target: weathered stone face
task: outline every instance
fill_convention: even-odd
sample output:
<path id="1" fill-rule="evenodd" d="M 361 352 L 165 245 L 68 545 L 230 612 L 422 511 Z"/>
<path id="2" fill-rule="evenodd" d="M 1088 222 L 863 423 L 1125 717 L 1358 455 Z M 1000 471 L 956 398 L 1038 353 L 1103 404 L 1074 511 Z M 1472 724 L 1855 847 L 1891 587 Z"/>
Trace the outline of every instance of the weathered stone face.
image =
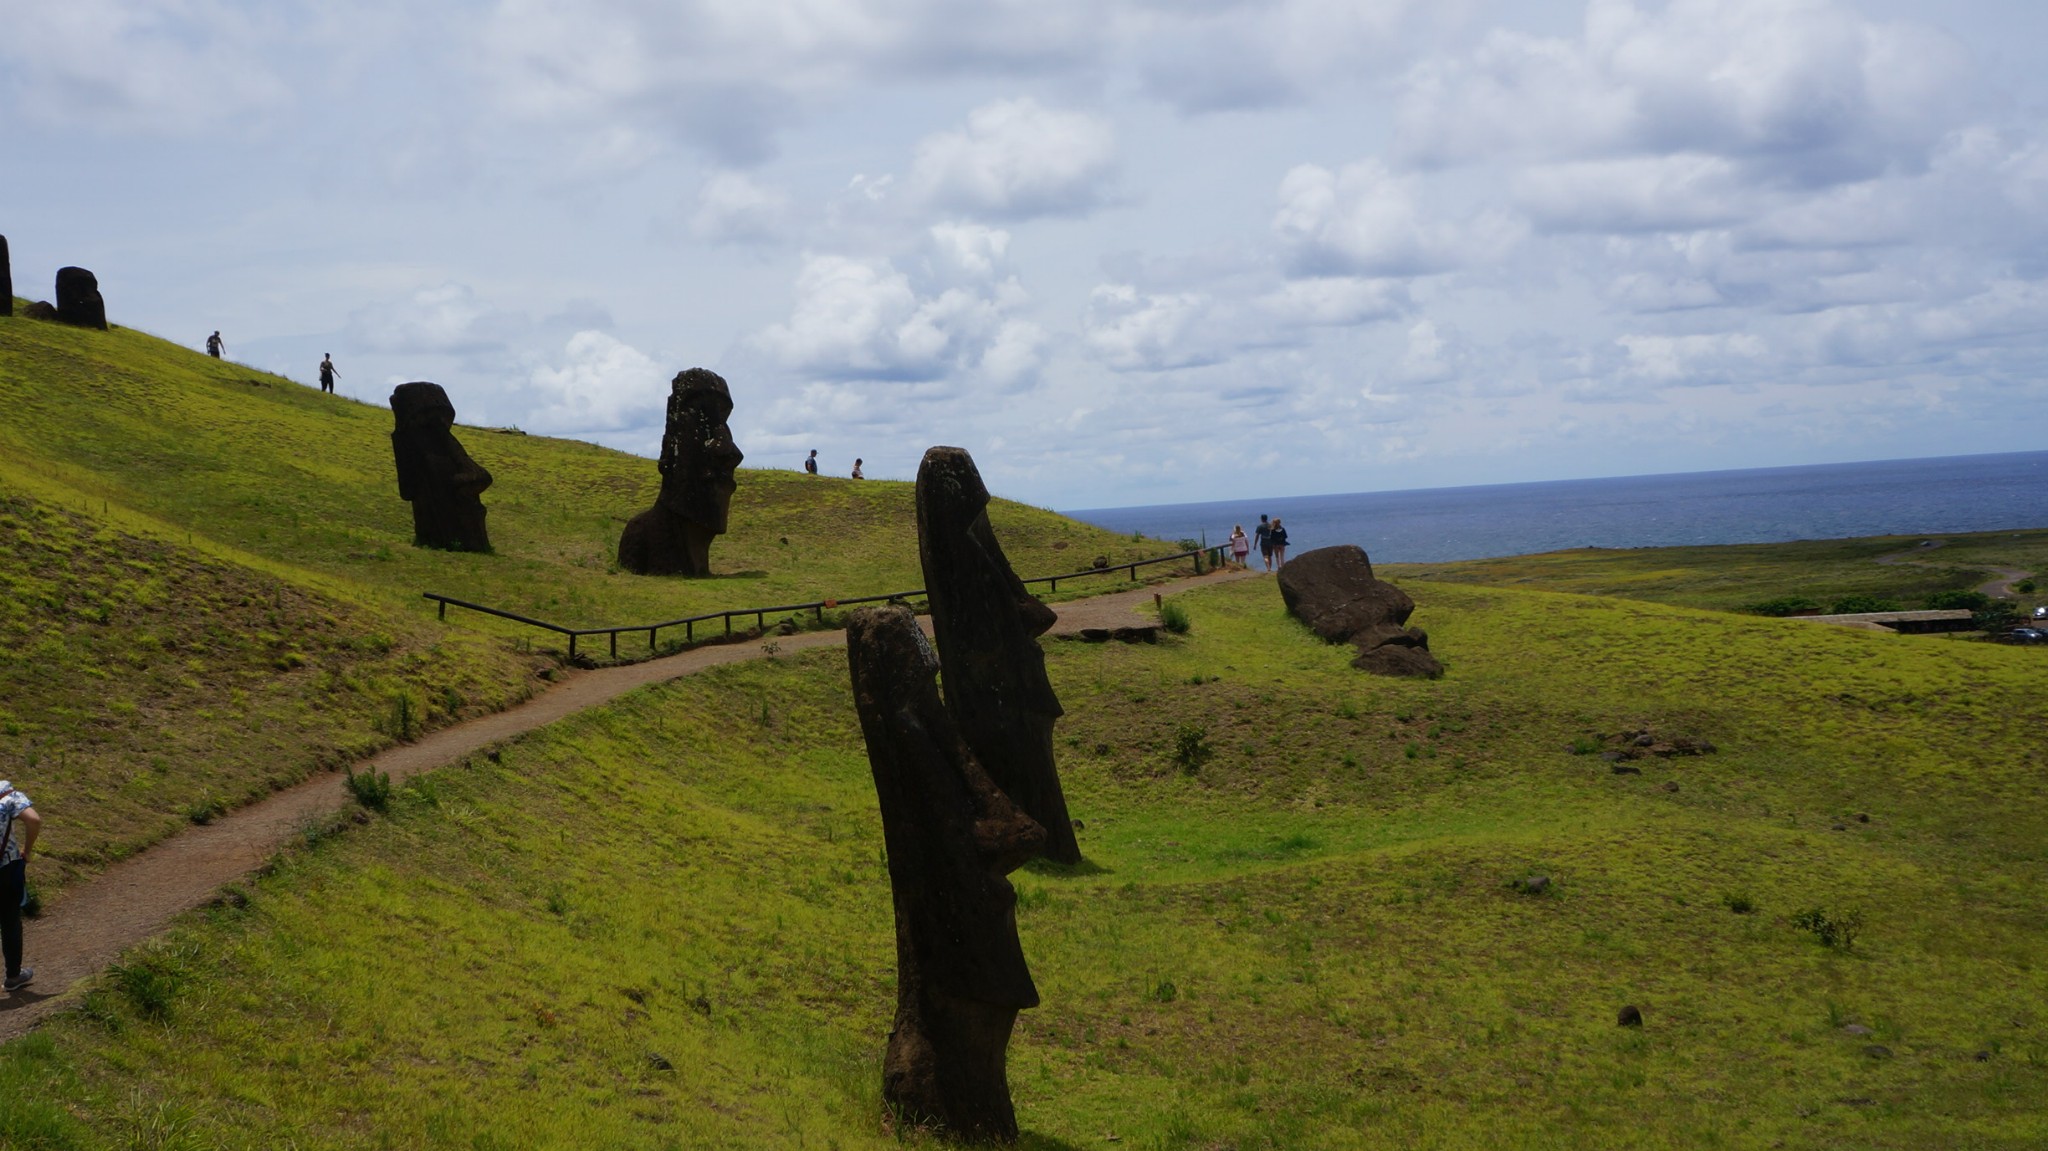
<path id="1" fill-rule="evenodd" d="M 733 439 L 727 422 L 733 406 L 726 381 L 706 369 L 689 369 L 673 378 L 660 460 L 661 488 L 654 507 L 630 519 L 619 544 L 619 565 L 638 574 L 709 575 L 708 553 L 711 540 L 727 530 L 736 469 L 745 458 Z"/>
<path id="2" fill-rule="evenodd" d="M 699 368 L 680 372 L 672 382 L 660 463 L 662 486 L 658 502 L 673 513 L 718 535 L 727 531 L 730 501 L 736 487 L 734 475 L 744 456 L 733 440 L 728 422 L 733 406 L 727 382 L 713 372 Z"/>
<path id="3" fill-rule="evenodd" d="M 13 290 L 8 242 L 4 235 L 0 235 L 0 317 L 11 317 L 13 313 Z"/>
<path id="4" fill-rule="evenodd" d="M 491 550 L 485 526 L 486 512 L 479 495 L 493 483 L 489 472 L 469 457 L 452 432 L 455 412 L 443 388 L 432 382 L 415 382 L 399 385 L 389 398 L 396 422 L 392 438 L 400 495 L 412 504 L 416 546 L 486 552 Z"/>
<path id="5" fill-rule="evenodd" d="M 907 608 L 867 607 L 853 613 L 846 633 L 850 676 L 881 811 L 896 924 L 899 1002 L 884 1062 L 884 1099 L 895 1111 L 913 1122 L 936 1125 L 968 1140 L 1014 1140 L 1018 1131 L 1006 1079 L 1006 1048 L 1016 1013 L 1040 1002 L 1016 933 L 1013 890 L 1004 876 L 1042 849 L 1046 832 L 1000 789 L 958 734 L 934 684 L 939 662 Z"/>
<path id="6" fill-rule="evenodd" d="M 989 496 L 971 456 L 962 448 L 931 447 L 920 464 L 916 497 L 921 562 L 942 664 L 946 707 L 965 740 L 998 785 L 1047 831 L 1046 857 L 1069 865 L 1081 859 L 1057 770 L 1051 735 L 1062 709 L 1047 677 L 1038 638 L 1056 619 L 1054 612 L 1030 594 L 1010 566 L 985 514 Z"/>
<path id="7" fill-rule="evenodd" d="M 1286 608 L 1323 639 L 1333 642 L 1351 642 L 1360 651 L 1352 666 L 1380 674 L 1430 677 L 1441 676 L 1443 668 L 1429 652 L 1426 633 L 1404 626 L 1414 610 L 1414 601 L 1403 591 L 1374 577 L 1368 554 L 1354 544 L 1316 549 L 1293 558 L 1279 570 L 1279 585 Z"/>
<path id="8" fill-rule="evenodd" d="M 58 270 L 55 280 L 55 304 L 58 321 L 76 326 L 103 330 L 107 328 L 104 302 L 99 290 L 96 278 L 89 270 L 76 267 L 65 267 Z"/>

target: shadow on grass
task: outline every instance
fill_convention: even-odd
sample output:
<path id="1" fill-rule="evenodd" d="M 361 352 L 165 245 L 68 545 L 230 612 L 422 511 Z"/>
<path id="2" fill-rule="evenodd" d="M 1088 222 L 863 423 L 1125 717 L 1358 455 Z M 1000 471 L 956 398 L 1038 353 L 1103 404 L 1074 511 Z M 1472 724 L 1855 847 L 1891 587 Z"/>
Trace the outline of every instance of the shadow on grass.
<path id="1" fill-rule="evenodd" d="M 1023 869 L 1033 874 L 1053 878 L 1076 878 L 1112 874 L 1112 870 L 1084 857 L 1079 863 L 1068 865 L 1042 858 L 1036 858 L 1024 863 Z"/>

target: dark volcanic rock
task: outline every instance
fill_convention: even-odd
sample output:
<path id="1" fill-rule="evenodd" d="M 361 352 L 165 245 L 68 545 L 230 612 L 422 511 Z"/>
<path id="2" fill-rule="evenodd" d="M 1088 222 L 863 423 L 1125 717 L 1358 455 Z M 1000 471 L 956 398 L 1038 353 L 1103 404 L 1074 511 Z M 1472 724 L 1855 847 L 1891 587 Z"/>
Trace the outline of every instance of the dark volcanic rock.
<path id="1" fill-rule="evenodd" d="M 883 1098 L 893 1111 L 913 1123 L 935 1125 L 966 1141 L 1013 1141 L 1018 1131 L 1006 1079 L 1007 1045 L 1017 1012 L 1040 1002 L 1015 930 L 1015 892 L 1004 876 L 1043 850 L 1046 831 L 1001 789 L 962 739 L 933 682 L 940 664 L 909 610 L 899 607 L 867 607 L 853 612 L 846 630 L 850 676 L 881 811 L 896 925 L 898 1005 L 885 1056 Z"/>
<path id="2" fill-rule="evenodd" d="M 22 313 L 23 318 L 46 321 L 55 321 L 59 318 L 55 306 L 46 301 L 36 301 L 28 304 L 23 308 Z"/>
<path id="3" fill-rule="evenodd" d="M 76 326 L 103 330 L 107 328 L 104 303 L 95 275 L 86 269 L 68 266 L 57 270 L 55 281 L 55 303 L 58 321 Z"/>
<path id="4" fill-rule="evenodd" d="M 1052 739 L 1054 724 L 1063 711 L 1049 681 L 1037 638 L 1055 623 L 1056 614 L 1028 592 L 1009 564 L 985 514 L 989 496 L 971 456 L 963 449 L 940 446 L 929 449 L 920 464 L 916 489 L 920 557 L 935 635 L 942 661 L 945 702 L 954 723 L 997 785 L 1048 832 L 1044 855 L 1063 864 L 1079 863 L 1080 857 L 1057 770 Z"/>
<path id="5" fill-rule="evenodd" d="M 712 539 L 726 532 L 736 469 L 744 457 L 732 437 L 728 422 L 733 407 L 727 381 L 706 369 L 694 368 L 678 373 L 672 380 L 660 461 L 661 487 L 655 506 L 631 519 L 622 534 L 618 552 L 619 566 L 639 574 L 710 575 L 708 555 Z"/>
<path id="6" fill-rule="evenodd" d="M 1618 1025 L 1624 1027 L 1641 1027 L 1643 1023 L 1643 1017 L 1639 1009 L 1633 1005 L 1626 1005 L 1618 1012 L 1617 1021 Z"/>
<path id="7" fill-rule="evenodd" d="M 489 472 L 469 457 L 452 432 L 455 411 L 444 390 L 437 383 L 413 382 L 399 385 L 389 397 L 396 424 L 391 436 L 401 497 L 412 503 L 416 546 L 483 552 L 491 550 L 486 530 L 486 511 L 479 497 L 493 482 Z"/>
<path id="8" fill-rule="evenodd" d="M 9 317 L 13 315 L 13 291 L 8 243 L 4 235 L 0 235 L 0 317 Z"/>
<path id="9" fill-rule="evenodd" d="M 1442 675 L 1442 666 L 1429 652 L 1426 632 L 1404 626 L 1416 606 L 1406 592 L 1375 578 L 1367 552 L 1353 544 L 1314 549 L 1288 562 L 1279 571 L 1280 590 L 1287 609 L 1326 641 L 1352 643 L 1361 652 L 1352 665 L 1377 674 L 1434 678 Z"/>

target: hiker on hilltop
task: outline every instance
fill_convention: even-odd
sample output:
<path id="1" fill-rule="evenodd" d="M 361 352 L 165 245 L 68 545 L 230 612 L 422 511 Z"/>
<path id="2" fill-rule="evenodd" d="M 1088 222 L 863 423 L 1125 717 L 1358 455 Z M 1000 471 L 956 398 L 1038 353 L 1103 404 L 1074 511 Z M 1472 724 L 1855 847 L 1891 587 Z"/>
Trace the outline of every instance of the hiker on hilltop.
<path id="1" fill-rule="evenodd" d="M 205 346 L 210 358 L 221 359 L 224 353 L 224 342 L 219 331 L 217 330 L 207 339 Z"/>
<path id="2" fill-rule="evenodd" d="M 851 478 L 857 480 L 864 479 L 863 470 L 863 459 L 856 458 L 851 474 Z"/>
<path id="3" fill-rule="evenodd" d="M 807 474 L 815 476 L 819 473 L 817 458 L 817 450 L 812 449 L 804 462 L 804 469 Z"/>
<path id="4" fill-rule="evenodd" d="M 318 370 L 321 389 L 324 393 L 334 393 L 334 381 L 338 373 L 331 360 L 331 353 L 323 353 L 323 358 Z"/>
<path id="5" fill-rule="evenodd" d="M 30 984 L 34 970 L 22 966 L 23 948 L 22 910 L 26 902 L 25 869 L 39 831 L 41 820 L 30 799 L 6 781 L 0 779 L 0 951 L 4 951 L 5 967 L 4 990 L 13 992 Z"/>

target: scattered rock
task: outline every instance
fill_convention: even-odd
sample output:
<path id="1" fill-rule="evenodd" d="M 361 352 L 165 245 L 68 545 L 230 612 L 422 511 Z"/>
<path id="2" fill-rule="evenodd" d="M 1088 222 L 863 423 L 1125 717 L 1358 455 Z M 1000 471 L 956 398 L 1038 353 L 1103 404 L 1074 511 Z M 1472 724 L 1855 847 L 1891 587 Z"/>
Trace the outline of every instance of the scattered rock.
<path id="1" fill-rule="evenodd" d="M 104 302 L 95 276 L 87 269 L 68 266 L 57 270 L 55 281 L 56 320 L 75 326 L 100 330 L 107 330 Z"/>
<path id="2" fill-rule="evenodd" d="M 1157 644 L 1157 630 L 1155 626 L 1146 625 L 1114 628 L 1109 637 L 1119 642 L 1130 644 L 1134 643 Z"/>
<path id="3" fill-rule="evenodd" d="M 1677 736 L 1666 736 L 1647 728 L 1635 728 L 1596 737 L 1603 746 L 1600 757 L 1610 761 L 1639 759 L 1648 757 L 1667 758 L 1697 756 L 1715 753 L 1716 747 L 1706 740 Z"/>
<path id="4" fill-rule="evenodd" d="M 1663 790 L 1670 793 L 1675 793 L 1680 791 L 1680 784 L 1676 781 L 1668 781 L 1661 786 Z"/>
<path id="5" fill-rule="evenodd" d="M 692 999 L 691 1004 L 692 1008 L 702 1015 L 708 1018 L 712 1013 L 712 1004 L 707 995 L 700 993 Z"/>
<path id="6" fill-rule="evenodd" d="M 1641 769 L 1625 762 L 1614 762 L 1611 767 L 1611 771 L 1617 775 L 1641 775 Z"/>
<path id="7" fill-rule="evenodd" d="M 1842 823 L 1835 823 L 1831 825 L 1831 830 L 1839 832 L 1846 831 L 1847 829 L 1846 825 Z"/>
<path id="8" fill-rule="evenodd" d="M 1870 822 L 1870 816 L 1866 813 L 1858 813 L 1855 817 L 1857 822 L 1866 824 Z"/>
<path id="9" fill-rule="evenodd" d="M 1873 1034 L 1872 1029 L 1859 1023 L 1848 1023 L 1840 1029 L 1846 1034 L 1854 1036 L 1864 1036 Z"/>
<path id="10" fill-rule="evenodd" d="M 775 633 L 782 636 L 791 636 L 797 634 L 799 628 L 794 619 L 785 618 L 776 625 L 774 629 Z"/>
<path id="11" fill-rule="evenodd" d="M 1987 1050 L 1979 1050 L 1973 1056 L 1974 1060 L 1980 1062 L 1988 1062 L 1991 1058 L 1991 1052 Z"/>
<path id="12" fill-rule="evenodd" d="M 671 1061 L 659 1053 L 653 1052 L 646 1052 L 643 1057 L 646 1066 L 651 1070 L 661 1072 L 666 1072 L 674 1069 Z"/>
<path id="13" fill-rule="evenodd" d="M 1635 1005 L 1626 1005 L 1618 1011 L 1617 1024 L 1623 1027 L 1643 1027 L 1643 1015 Z"/>
<path id="14" fill-rule="evenodd" d="M 21 313 L 23 318 L 51 322 L 58 320 L 58 313 L 55 306 L 46 301 L 35 301 L 26 305 Z"/>
<path id="15" fill-rule="evenodd" d="M 1874 1059 L 1887 1059 L 1892 1057 L 1893 1053 L 1888 1047 L 1877 1044 L 1867 1045 L 1863 1050 L 1866 1055 Z"/>
<path id="16" fill-rule="evenodd" d="M 1518 889 L 1527 894 L 1541 894 L 1549 888 L 1552 881 L 1548 875 L 1536 875 L 1526 877 L 1518 882 Z"/>
<path id="17" fill-rule="evenodd" d="M 1099 555 L 1093 559 L 1091 566 L 1095 569 L 1107 569 L 1110 565 L 1109 557 L 1105 555 Z"/>
<path id="18" fill-rule="evenodd" d="M 732 437 L 728 422 L 733 406 L 727 381 L 709 370 L 694 368 L 679 373 L 672 379 L 660 459 L 661 489 L 654 506 L 629 520 L 619 542 L 618 560 L 620 567 L 641 575 L 710 575 L 708 552 L 713 539 L 727 531 L 735 471 L 744 458 Z"/>
<path id="19" fill-rule="evenodd" d="M 1367 552 L 1355 545 L 1341 545 L 1307 551 L 1280 569 L 1278 583 L 1287 609 L 1327 642 L 1351 642 L 1359 651 L 1351 666 L 1375 674 L 1436 679 L 1443 674 L 1443 667 L 1429 651 L 1426 632 L 1405 626 L 1415 607 L 1413 600 L 1396 586 L 1376 579 Z"/>
<path id="20" fill-rule="evenodd" d="M 1080 819 L 1074 819 L 1072 822 L 1072 826 L 1077 832 L 1080 831 L 1085 830 L 1085 823 Z"/>

